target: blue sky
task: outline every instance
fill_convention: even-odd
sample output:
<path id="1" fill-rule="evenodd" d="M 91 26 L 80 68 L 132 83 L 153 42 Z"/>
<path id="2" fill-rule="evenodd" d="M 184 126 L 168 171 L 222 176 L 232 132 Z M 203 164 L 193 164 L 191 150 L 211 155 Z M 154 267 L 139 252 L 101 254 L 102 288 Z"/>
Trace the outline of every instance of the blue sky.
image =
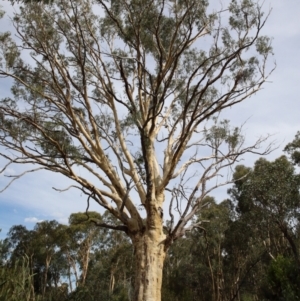
<path id="1" fill-rule="evenodd" d="M 275 134 L 270 140 L 276 140 L 278 148 L 266 158 L 271 160 L 281 155 L 285 145 L 292 140 L 297 131 L 300 130 L 300 58 L 299 54 L 300 46 L 300 0 L 269 0 L 264 3 L 265 10 L 272 6 L 273 10 L 263 32 L 272 37 L 277 68 L 270 78 L 270 83 L 265 84 L 262 91 L 243 103 L 225 111 L 224 117 L 229 118 L 234 126 L 242 125 L 247 119 L 244 129 L 247 138 L 246 143 L 254 142 L 260 136 L 268 134 Z M 78 191 L 70 191 L 60 194 L 51 187 L 66 188 L 70 183 L 60 175 L 43 172 L 39 172 L 28 175 L 17 181 L 0 195 L 0 227 L 2 231 L 0 237 L 4 237 L 12 225 L 22 224 L 31 229 L 37 221 L 54 219 L 66 224 L 69 215 L 73 212 L 84 211 L 86 207 L 86 197 L 81 195 Z M 0 80 L 1 97 L 9 92 L 9 83 Z M 226 187 L 214 193 L 219 201 L 226 198 Z M 250 167 L 258 157 L 252 156 L 247 156 L 242 163 Z M 1 31 L 9 30 L 9 21 L 6 17 L 1 24 Z M 4 176 L 0 174 L 0 191 L 5 185 Z M 8 2 L 1 2 L 4 9 L 12 10 Z M 99 206 L 92 204 L 91 210 L 100 210 Z M 0 159 L 0 167 L 4 164 Z"/>

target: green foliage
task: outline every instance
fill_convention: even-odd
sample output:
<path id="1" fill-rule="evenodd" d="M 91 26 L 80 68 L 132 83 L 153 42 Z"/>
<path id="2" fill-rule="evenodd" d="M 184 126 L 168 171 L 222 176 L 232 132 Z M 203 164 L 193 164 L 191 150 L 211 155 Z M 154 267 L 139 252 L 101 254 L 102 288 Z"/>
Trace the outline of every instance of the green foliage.
<path id="1" fill-rule="evenodd" d="M 286 151 L 290 157 L 292 161 L 295 165 L 299 165 L 300 161 L 300 133 L 299 130 L 295 136 L 294 140 L 292 142 L 288 143 L 284 149 L 285 153 Z"/>
<path id="2" fill-rule="evenodd" d="M 17 47 L 17 46 L 11 37 L 11 34 L 7 32 L 3 33 L 1 31 L 0 36 L 0 46 L 2 50 L 3 56 L 1 56 L 0 61 L 0 65 L 2 68 L 6 68 L 8 70 L 14 67 L 16 63 L 20 62 L 19 61 L 19 57 L 20 53 Z M 0 16 L 1 18 L 3 15 L 3 11 Z"/>
<path id="3" fill-rule="evenodd" d="M 73 146 L 71 137 L 70 137 L 64 129 L 60 129 L 59 125 L 56 124 L 51 122 L 46 125 L 45 126 L 45 138 L 44 140 L 41 136 L 41 141 L 40 145 L 43 152 L 51 157 L 55 158 L 58 157 L 62 157 L 63 152 L 64 153 L 73 154 L 74 156 L 78 155 L 77 149 Z"/>
<path id="4" fill-rule="evenodd" d="M 294 214 L 299 202 L 299 197 L 300 177 L 295 172 L 294 168 L 284 155 L 273 162 L 270 162 L 262 158 L 257 161 L 256 162 L 253 170 L 244 167 L 238 166 L 234 175 L 236 182 L 235 188 L 228 190 L 232 197 L 237 199 L 238 203 L 238 210 L 241 212 L 245 212 L 251 210 L 255 210 L 256 214 L 260 209 L 264 208 L 266 213 L 271 216 L 276 214 L 282 220 L 289 218 Z"/>
<path id="5" fill-rule="evenodd" d="M 300 274 L 297 267 L 293 259 L 279 255 L 272 261 L 268 269 L 267 278 L 270 288 L 267 294 L 272 295 L 273 299 L 274 297 L 278 300 L 285 300 L 287 301 L 300 300 L 300 290 L 299 286 L 300 278 Z"/>
<path id="6" fill-rule="evenodd" d="M 243 141 L 243 138 L 240 132 L 240 129 L 236 127 L 236 128 L 231 129 L 230 126 L 229 120 L 224 120 L 217 124 L 217 118 L 214 118 L 214 123 L 215 123 L 209 130 L 205 129 L 204 132 L 206 140 L 212 147 L 212 149 L 216 151 L 220 149 L 221 145 L 223 144 L 227 145 L 228 149 L 231 151 L 237 150 L 241 145 Z"/>
<path id="7" fill-rule="evenodd" d="M 34 299 L 33 284 L 33 276 L 30 271 L 30 265 L 28 257 L 22 257 L 21 259 L 17 260 L 14 264 L 10 266 L 11 265 L 2 266 L 0 270 L 0 300 L 3 301 L 21 301 L 19 300 L 29 301 Z"/>
<path id="8" fill-rule="evenodd" d="M 299 254 L 299 246 L 300 244 L 298 226 L 299 214 L 300 209 L 299 202 L 300 197 L 299 192 L 300 185 L 299 176 L 291 163 L 284 155 L 271 162 L 262 158 L 256 161 L 253 169 L 242 166 L 237 166 L 234 176 L 235 181 L 235 185 L 228 191 L 231 197 L 231 205 L 235 212 L 234 220 L 227 234 L 230 239 L 226 240 L 229 246 L 235 247 L 234 240 L 239 240 L 241 244 L 244 258 L 250 255 L 249 249 L 253 248 L 261 257 L 256 266 L 260 266 L 265 272 L 259 272 L 260 284 L 257 288 L 256 293 L 262 300 L 298 300 L 299 296 L 298 287 L 300 273 Z M 234 239 L 234 233 L 238 234 Z M 254 277 L 252 281 L 256 281 Z"/>
<path id="9" fill-rule="evenodd" d="M 2 267 L 4 265 L 7 258 L 7 256 L 9 252 L 9 246 L 7 241 L 5 240 L 0 239 L 0 267 Z M 1 233 L 1 228 L 0 231 Z"/>

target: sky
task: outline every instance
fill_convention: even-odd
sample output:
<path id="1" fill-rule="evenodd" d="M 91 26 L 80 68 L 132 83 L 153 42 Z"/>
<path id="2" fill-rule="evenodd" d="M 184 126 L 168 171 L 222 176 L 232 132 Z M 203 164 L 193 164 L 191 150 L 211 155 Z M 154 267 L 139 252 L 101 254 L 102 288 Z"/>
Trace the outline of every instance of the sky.
<path id="1" fill-rule="evenodd" d="M 250 144 L 259 137 L 271 134 L 269 142 L 274 141 L 277 148 L 265 158 L 271 161 L 283 154 L 282 150 L 287 143 L 293 140 L 296 133 L 300 128 L 300 58 L 299 54 L 300 46 L 300 0 L 265 0 L 264 5 L 265 11 L 272 7 L 272 12 L 265 26 L 263 33 L 273 38 L 274 57 L 273 58 L 277 65 L 276 69 L 261 91 L 249 99 L 240 104 L 229 109 L 224 113 L 225 117 L 231 120 L 232 125 L 238 126 L 244 123 L 244 133 L 246 137 L 246 143 Z M 1 228 L 0 238 L 4 238 L 11 226 L 21 224 L 30 229 L 38 222 L 44 220 L 56 220 L 62 223 L 67 223 L 69 215 L 74 212 L 85 211 L 87 205 L 85 196 L 74 190 L 63 192 L 57 192 L 53 187 L 61 189 L 68 187 L 71 183 L 60 175 L 43 171 L 29 174 L 14 182 L 10 187 L 0 194 L 0 230 Z M 241 163 L 247 166 L 252 166 L 259 156 L 246 156 Z M 216 199 L 220 201 L 226 197 L 226 187 L 215 192 Z M 9 92 L 9 86 L 0 80 L 0 87 L 1 97 Z M 0 31 L 5 31 L 10 29 L 9 21 L 6 16 L 1 24 Z M 10 4 L 6 1 L 1 1 L 4 10 L 12 11 Z M 6 182 L 3 174 L 0 174 L 0 190 L 4 188 Z M 101 212 L 100 207 L 95 204 L 91 204 L 90 210 L 97 210 Z M 4 163 L 0 160 L 0 169 L 2 168 Z"/>

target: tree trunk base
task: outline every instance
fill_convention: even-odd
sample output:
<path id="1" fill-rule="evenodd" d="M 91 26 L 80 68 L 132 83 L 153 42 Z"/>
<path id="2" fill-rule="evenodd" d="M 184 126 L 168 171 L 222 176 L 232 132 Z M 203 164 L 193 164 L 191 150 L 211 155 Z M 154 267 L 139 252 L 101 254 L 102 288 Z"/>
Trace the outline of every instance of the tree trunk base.
<path id="1" fill-rule="evenodd" d="M 162 274 L 163 270 L 163 265 L 166 253 L 165 246 L 165 235 L 159 235 L 156 233 L 152 234 L 148 232 L 149 233 L 138 234 L 132 238 L 133 243 L 135 251 L 135 280 L 133 301 L 161 301 Z"/>

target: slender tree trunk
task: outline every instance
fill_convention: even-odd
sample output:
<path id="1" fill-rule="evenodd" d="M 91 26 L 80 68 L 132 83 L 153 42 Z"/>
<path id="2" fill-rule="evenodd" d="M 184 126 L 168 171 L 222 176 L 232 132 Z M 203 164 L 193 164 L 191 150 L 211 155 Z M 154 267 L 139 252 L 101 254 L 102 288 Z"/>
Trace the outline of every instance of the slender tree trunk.
<path id="1" fill-rule="evenodd" d="M 31 282 L 30 281 L 31 293 L 30 292 L 31 299 L 29 300 L 35 301 L 35 295 L 34 280 L 34 276 L 33 276 Z M 34 274 L 33 269 L 33 258 L 34 254 L 32 254 L 28 257 L 29 259 L 29 263 L 30 275 L 32 275 Z"/>
<path id="2" fill-rule="evenodd" d="M 293 255 L 297 265 L 298 270 L 300 271 L 300 260 L 298 250 L 298 248 L 294 240 L 294 239 L 291 234 L 290 234 L 287 226 L 286 223 L 281 221 L 282 222 L 277 222 L 278 225 L 284 236 L 288 242 L 292 250 Z"/>
<path id="3" fill-rule="evenodd" d="M 89 262 L 90 253 L 91 245 L 90 241 L 88 240 L 84 249 L 84 251 L 82 263 L 82 273 L 80 281 L 80 285 L 83 286 L 85 285 L 85 282 L 88 270 Z"/>
<path id="4" fill-rule="evenodd" d="M 45 264 L 44 278 L 43 281 L 43 288 L 42 295 L 44 298 L 46 291 L 48 277 L 48 273 L 51 260 L 51 256 L 49 259 L 47 256 Z"/>
<path id="5" fill-rule="evenodd" d="M 162 276 L 164 259 L 166 254 L 165 245 L 165 235 L 162 233 L 155 233 L 161 231 L 147 231 L 144 233 L 135 235 L 132 239 L 135 251 L 135 280 L 133 301 L 161 301 Z"/>
<path id="6" fill-rule="evenodd" d="M 69 263 L 68 268 L 68 277 L 70 290 L 72 293 L 73 290 L 71 278 L 71 268 Z"/>
<path id="7" fill-rule="evenodd" d="M 73 272 L 74 270 L 75 281 L 76 285 L 75 288 L 78 286 L 79 282 L 79 280 L 77 270 L 75 261 L 74 261 L 72 257 L 71 261 L 72 265 Z"/>
<path id="8" fill-rule="evenodd" d="M 211 276 L 212 290 L 212 300 L 215 301 L 219 301 L 219 295 L 216 299 L 216 292 L 214 275 L 210 259 L 210 255 L 208 249 L 206 250 L 208 263 L 210 271 Z M 216 282 L 217 284 L 218 286 L 218 277 Z M 217 295 L 219 291 L 217 288 Z"/>
<path id="9" fill-rule="evenodd" d="M 76 265 L 74 258 L 71 255 L 69 251 L 67 251 L 67 257 L 69 265 L 68 264 L 69 274 L 69 280 L 71 293 L 73 290 L 71 279 L 71 267 L 74 273 L 75 279 L 75 289 L 78 285 L 79 281 L 77 272 Z"/>

